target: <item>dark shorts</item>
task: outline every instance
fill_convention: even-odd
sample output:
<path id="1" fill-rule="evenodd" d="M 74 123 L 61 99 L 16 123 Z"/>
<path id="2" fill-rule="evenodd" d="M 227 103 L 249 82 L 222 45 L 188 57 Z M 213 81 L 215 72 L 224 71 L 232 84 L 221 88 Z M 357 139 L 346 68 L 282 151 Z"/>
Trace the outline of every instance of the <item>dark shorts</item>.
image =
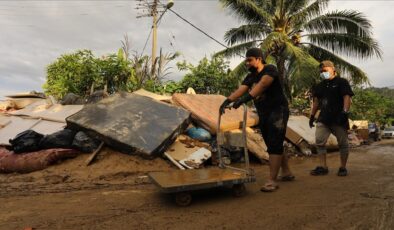
<path id="1" fill-rule="evenodd" d="M 259 116 L 259 127 L 261 131 L 264 140 L 267 147 L 267 152 L 270 154 L 275 154 L 279 155 L 283 154 L 284 150 L 284 145 L 283 147 L 287 127 L 287 123 L 289 118 L 289 109 L 286 107 L 280 107 L 268 111 L 266 110 L 263 112 L 258 112 Z"/>

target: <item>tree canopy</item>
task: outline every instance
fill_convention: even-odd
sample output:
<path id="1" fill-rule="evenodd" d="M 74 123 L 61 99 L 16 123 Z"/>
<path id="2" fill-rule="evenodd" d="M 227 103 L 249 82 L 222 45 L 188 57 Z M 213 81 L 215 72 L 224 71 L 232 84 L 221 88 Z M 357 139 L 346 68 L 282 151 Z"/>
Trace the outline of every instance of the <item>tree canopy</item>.
<path id="1" fill-rule="evenodd" d="M 290 97 L 302 92 L 318 81 L 318 63 L 323 60 L 330 60 L 334 62 L 341 76 L 348 78 L 354 84 L 369 83 L 367 74 L 358 67 L 349 62 L 344 58 L 357 58 L 362 59 L 376 57 L 381 58 L 382 52 L 377 42 L 372 36 L 372 26 L 370 21 L 360 12 L 353 10 L 346 10 L 326 12 L 329 0 L 233 0 L 221 0 L 219 1 L 245 24 L 239 27 L 228 30 L 224 37 L 226 41 L 231 47 L 217 53 L 229 57 L 236 55 L 243 55 L 249 47 L 260 47 L 263 51 L 267 63 L 275 64 L 278 68 L 286 93 Z M 234 71 L 237 76 L 243 74 L 247 71 L 242 62 Z"/>

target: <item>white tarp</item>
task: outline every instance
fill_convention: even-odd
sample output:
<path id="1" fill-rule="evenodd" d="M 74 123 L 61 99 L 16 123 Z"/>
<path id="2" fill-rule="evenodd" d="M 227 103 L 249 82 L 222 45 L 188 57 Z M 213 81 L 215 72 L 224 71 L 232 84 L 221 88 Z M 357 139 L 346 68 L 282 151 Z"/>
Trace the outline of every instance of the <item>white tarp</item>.
<path id="1" fill-rule="evenodd" d="M 7 114 L 16 115 L 21 115 L 28 116 L 32 118 L 40 118 L 44 120 L 60 122 L 66 122 L 66 118 L 80 111 L 83 107 L 83 105 L 69 105 L 53 104 L 49 104 L 45 101 L 40 101 L 27 106 L 23 109 L 10 112 Z"/>
<path id="2" fill-rule="evenodd" d="M 8 116 L 0 115 L 0 145 L 9 145 L 9 139 L 13 139 L 16 135 L 26 130 L 31 129 L 37 132 L 45 135 L 53 133 L 61 130 L 65 128 L 66 123 L 60 122 L 56 122 L 39 119 L 35 119 L 23 118 L 15 116 Z"/>

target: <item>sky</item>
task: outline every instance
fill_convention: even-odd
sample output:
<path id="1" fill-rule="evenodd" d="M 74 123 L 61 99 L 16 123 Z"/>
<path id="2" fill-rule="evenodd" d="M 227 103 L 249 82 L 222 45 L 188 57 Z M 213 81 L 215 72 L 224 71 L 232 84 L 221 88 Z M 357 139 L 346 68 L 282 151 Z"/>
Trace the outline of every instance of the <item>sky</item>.
<path id="1" fill-rule="evenodd" d="M 136 18 L 145 12 L 136 8 L 138 1 L 99 1 L 87 0 L 83 1 L 73 0 L 64 1 L 50 0 L 45 1 L 19 0 L 8 1 L 0 0 L 0 98 L 9 94 L 34 90 L 41 91 L 46 78 L 46 67 L 57 59 L 60 55 L 74 52 L 79 49 L 91 49 L 96 56 L 100 56 L 117 52 L 126 33 L 128 35 L 132 50 L 141 53 L 151 28 L 152 18 L 148 17 Z M 391 40 L 394 36 L 394 15 L 390 11 L 394 6 L 394 1 L 365 1 L 344 0 L 330 2 L 328 11 L 348 9 L 357 10 L 366 15 L 373 25 L 374 38 L 377 39 L 383 51 L 383 60 L 375 58 L 366 60 L 350 60 L 367 73 L 373 86 L 380 87 L 394 87 L 394 81 L 390 65 L 394 63 L 394 44 Z M 163 17 L 158 29 L 158 46 L 162 48 L 164 53 L 179 51 L 183 54 L 176 61 L 185 60 L 194 64 L 204 57 L 209 57 L 214 53 L 224 48 L 177 17 L 171 12 L 166 12 Z M 223 36 L 228 29 L 237 27 L 242 24 L 225 9 L 215 0 L 174 0 L 173 10 L 181 15 L 218 40 L 224 43 Z M 170 79 L 179 80 L 186 72 L 179 72 L 174 66 Z M 151 55 L 151 39 L 143 52 Z M 239 63 L 240 59 L 230 59 L 231 67 Z M 161 0 L 164 4 L 167 0 Z"/>

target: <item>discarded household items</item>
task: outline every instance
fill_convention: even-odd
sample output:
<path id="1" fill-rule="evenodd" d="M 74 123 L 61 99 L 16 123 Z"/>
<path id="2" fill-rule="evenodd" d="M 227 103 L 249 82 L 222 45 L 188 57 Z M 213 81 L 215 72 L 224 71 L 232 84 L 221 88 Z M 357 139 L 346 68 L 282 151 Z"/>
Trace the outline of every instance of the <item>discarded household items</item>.
<path id="1" fill-rule="evenodd" d="M 217 118 L 219 115 L 219 108 L 222 103 L 225 99 L 225 97 L 221 95 L 188 94 L 183 94 L 175 93 L 172 97 L 173 103 L 178 105 L 186 109 L 192 113 L 192 118 L 194 122 L 198 124 L 198 126 L 203 128 L 209 131 L 213 135 L 215 135 L 217 131 L 216 129 L 217 125 Z M 227 110 L 222 119 L 221 131 L 227 131 L 242 128 L 242 119 L 243 113 L 241 109 L 230 109 L 232 110 Z M 247 116 L 247 127 L 254 126 L 258 124 L 258 116 L 254 114 L 248 112 Z"/>
<path id="2" fill-rule="evenodd" d="M 8 105 L 6 104 L 6 108 L 1 108 L 4 107 L 0 105 L 0 109 L 2 110 L 15 109 L 22 109 L 31 104 L 40 101 L 45 101 L 45 95 L 42 93 L 40 93 L 33 91 L 29 92 L 19 93 L 16 94 L 4 96 L 7 98 L 6 102 Z"/>
<path id="3" fill-rule="evenodd" d="M 77 156 L 79 152 L 78 150 L 70 149 L 50 149 L 37 151 L 28 153 L 16 154 L 0 146 L 0 173 L 27 173 L 44 169 L 53 164 L 61 160 L 72 158 Z"/>
<path id="4" fill-rule="evenodd" d="M 286 133 L 286 138 L 292 143 L 297 146 L 304 155 L 311 155 L 313 150 L 315 146 L 315 137 L 316 127 L 310 128 L 309 125 L 309 119 L 305 116 L 290 116 L 288 121 Z M 338 149 L 337 139 L 331 134 L 328 139 L 326 145 L 328 149 L 334 150 Z"/>
<path id="5" fill-rule="evenodd" d="M 62 122 L 47 121 L 47 120 L 31 118 L 23 116 L 16 116 L 4 115 L 0 114 L 0 145 L 5 146 L 9 145 L 9 140 L 13 138 L 20 133 L 27 130 L 33 130 L 37 132 L 45 135 L 53 133 L 58 131 L 63 130 L 66 124 Z"/>
<path id="6" fill-rule="evenodd" d="M 368 121 L 366 120 L 353 120 L 352 122 L 351 120 L 349 125 L 352 130 L 355 130 L 357 138 L 361 141 L 362 144 L 369 144 L 369 136 Z"/>
<path id="7" fill-rule="evenodd" d="M 9 111 L 3 114 L 0 114 L 0 145 L 9 145 L 9 140 L 13 138 L 18 134 L 22 132 L 30 129 L 42 134 L 47 135 L 64 129 L 66 125 L 66 117 L 67 117 L 81 110 L 84 106 L 80 105 L 67 105 L 53 104 L 51 100 L 42 100 L 31 104 L 22 109 L 13 111 Z"/>
<path id="8" fill-rule="evenodd" d="M 207 143 L 201 142 L 197 140 L 193 139 L 188 136 L 184 135 L 180 135 L 170 147 L 166 151 L 164 154 L 167 159 L 168 159 L 175 165 L 180 169 L 184 170 L 185 169 L 197 168 L 201 168 L 204 162 L 204 161 L 208 160 L 211 156 L 210 145 Z M 194 160 L 192 165 L 184 165 L 186 160 L 187 163 L 188 159 L 195 159 L 195 156 L 202 156 L 197 153 L 201 149 L 207 149 L 205 157 L 200 158 L 198 162 Z"/>
<path id="9" fill-rule="evenodd" d="M 247 147 L 250 153 L 251 153 L 259 159 L 261 163 L 265 163 L 268 161 L 269 157 L 267 150 L 267 147 L 261 135 L 254 130 L 248 127 L 246 129 Z M 240 146 L 243 141 L 242 139 L 242 135 L 243 133 L 241 129 L 236 129 L 229 131 L 223 132 L 224 143 L 222 144 L 229 146 Z"/>
<path id="10" fill-rule="evenodd" d="M 26 116 L 30 118 L 33 118 L 57 122 L 61 122 L 65 123 L 67 117 L 76 113 L 82 109 L 84 105 L 65 105 L 49 103 L 45 100 L 46 101 L 40 101 L 27 106 L 23 109 L 18 110 L 7 113 L 7 114 L 17 116 Z"/>
<path id="11" fill-rule="evenodd" d="M 148 97 L 127 93 L 119 93 L 104 99 L 95 104 L 87 105 L 79 112 L 67 118 L 67 127 L 73 130 L 79 130 L 86 131 L 109 146 L 119 151 L 131 154 L 139 154 L 144 157 L 151 158 L 163 153 L 173 142 L 179 134 L 183 133 L 190 121 L 190 113 L 183 109 L 178 107 L 154 100 Z"/>
<path id="12" fill-rule="evenodd" d="M 217 139 L 219 154 L 219 167 L 210 168 L 206 168 L 198 170 L 182 170 L 167 172 L 153 172 L 148 174 L 151 180 L 160 188 L 162 192 L 167 193 L 174 194 L 176 203 L 181 206 L 187 206 L 191 204 L 192 200 L 192 191 L 227 186 L 232 186 L 233 191 L 235 196 L 240 196 L 244 194 L 245 188 L 245 183 L 255 182 L 256 179 L 253 171 L 249 166 L 249 160 L 247 148 L 246 137 L 247 111 L 246 105 L 244 105 L 244 119 L 242 125 L 244 134 L 243 137 L 243 143 L 245 162 L 245 167 L 244 169 L 227 166 L 222 160 L 220 146 L 223 140 L 219 138 L 222 136 L 217 134 L 218 140 Z M 219 115 L 217 126 L 217 133 L 221 133 L 221 116 Z"/>
<path id="13" fill-rule="evenodd" d="M 153 99 L 159 101 L 161 101 L 169 103 L 171 102 L 172 96 L 161 95 L 153 93 L 143 89 L 139 89 L 139 90 L 133 92 L 133 94 L 137 94 L 141 96 L 145 96 Z"/>
<path id="14" fill-rule="evenodd" d="M 98 147 L 100 143 L 96 140 L 91 138 L 81 131 L 77 133 L 74 130 L 64 129 L 48 135 L 44 135 L 33 130 L 27 130 L 17 134 L 14 138 L 9 140 L 10 145 L 6 146 L 7 149 L 13 151 L 15 154 L 32 152 L 47 149 L 58 149 L 62 148 L 67 149 L 75 149 L 82 152 L 92 152 Z"/>
<path id="15" fill-rule="evenodd" d="M 196 127 L 192 127 L 186 130 L 186 134 L 193 139 L 204 142 L 210 141 L 212 137 L 210 133 L 206 130 L 202 128 Z"/>

